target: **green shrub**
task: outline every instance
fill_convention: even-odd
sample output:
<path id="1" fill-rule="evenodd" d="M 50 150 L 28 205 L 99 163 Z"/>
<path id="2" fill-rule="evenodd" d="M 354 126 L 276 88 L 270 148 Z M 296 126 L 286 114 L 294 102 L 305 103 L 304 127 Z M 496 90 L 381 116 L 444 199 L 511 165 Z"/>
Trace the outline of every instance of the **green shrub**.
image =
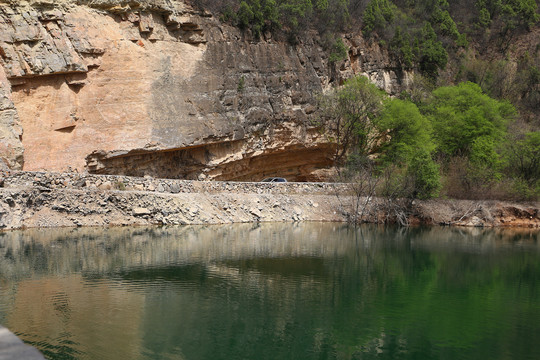
<path id="1" fill-rule="evenodd" d="M 444 69 L 448 61 L 448 54 L 442 44 L 437 38 L 436 34 L 430 23 L 426 22 L 422 30 L 421 39 L 417 47 L 420 71 L 425 75 L 433 79 L 437 77 L 439 69 Z"/>
<path id="2" fill-rule="evenodd" d="M 245 86 L 245 77 L 243 76 L 242 75 L 239 79 L 237 89 L 238 92 L 242 92 L 244 90 Z"/>
<path id="3" fill-rule="evenodd" d="M 371 0 L 368 4 L 364 12 L 363 19 L 363 28 L 365 33 L 368 34 L 373 31 L 382 29 L 386 26 L 392 23 L 393 19 L 395 18 L 395 14 L 397 7 L 389 0 Z"/>
<path id="4" fill-rule="evenodd" d="M 460 34 L 457 28 L 457 26 L 453 19 L 447 10 L 441 10 L 439 7 L 434 13 L 432 22 L 436 25 L 441 34 L 447 36 L 451 37 L 456 40 Z"/>
<path id="5" fill-rule="evenodd" d="M 238 24 L 239 22 L 237 13 L 234 11 L 230 5 L 229 5 L 225 7 L 225 8 L 222 12 L 221 16 L 220 17 L 220 21 L 229 23 Z"/>
<path id="6" fill-rule="evenodd" d="M 238 13 L 238 26 L 243 29 L 246 29 L 250 27 L 254 20 L 254 14 L 252 8 L 249 4 L 244 1 L 242 1 L 239 8 Z"/>
<path id="7" fill-rule="evenodd" d="M 413 51 L 410 42 L 410 37 L 408 33 L 403 34 L 401 27 L 397 26 L 395 30 L 394 36 L 390 42 L 390 49 L 393 54 L 401 61 L 405 68 L 411 68 L 413 64 L 414 58 Z"/>
<path id="8" fill-rule="evenodd" d="M 117 181 L 115 184 L 115 188 L 122 191 L 126 190 L 126 185 L 121 181 Z"/>
<path id="9" fill-rule="evenodd" d="M 502 0 L 500 3 L 500 12 L 503 23 L 510 29 L 512 29 L 518 26 L 522 26 L 529 28 L 539 21 L 539 17 L 537 10 L 537 3 L 533 0 Z"/>
<path id="10" fill-rule="evenodd" d="M 469 44 L 469 40 L 467 38 L 466 34 L 459 34 L 456 40 L 456 44 L 458 47 L 467 48 Z"/>
<path id="11" fill-rule="evenodd" d="M 271 30 L 275 28 L 279 28 L 281 25 L 279 17 L 279 8 L 275 0 L 246 0 L 240 2 L 238 12 L 236 17 L 238 26 L 242 29 L 250 29 L 255 37 L 255 38 L 259 38 L 262 33 L 267 30 Z"/>
<path id="12" fill-rule="evenodd" d="M 518 178 L 522 179 L 531 185 L 535 184 L 539 184 L 540 178 L 540 131 L 536 131 L 534 132 L 527 133 L 520 139 L 514 139 L 507 148 L 508 172 Z"/>
<path id="13" fill-rule="evenodd" d="M 413 180 L 414 186 L 413 197 L 421 199 L 427 199 L 437 197 L 441 188 L 441 183 L 440 178 L 439 167 L 433 160 L 428 151 L 423 150 L 419 150 L 412 158 L 408 168 L 407 172 Z"/>
<path id="14" fill-rule="evenodd" d="M 496 100 L 484 94 L 479 86 L 473 83 L 468 82 L 454 86 L 440 87 L 433 92 L 433 98 L 427 109 L 434 131 L 434 135 L 438 153 L 445 157 L 462 156 L 475 159 L 479 162 L 486 161 L 493 162 L 494 151 L 502 142 L 506 133 L 508 123 L 515 117 L 515 109 L 509 103 Z"/>
<path id="15" fill-rule="evenodd" d="M 346 46 L 341 38 L 338 38 L 332 47 L 332 50 L 330 54 L 328 62 L 332 63 L 336 63 L 335 62 L 347 59 L 348 55 L 348 47 Z"/>
<path id="16" fill-rule="evenodd" d="M 512 200 L 525 201 L 535 201 L 539 200 L 540 196 L 540 181 L 533 184 L 531 184 L 525 180 L 520 178 L 518 178 L 513 180 L 511 189 L 512 193 Z"/>
<path id="17" fill-rule="evenodd" d="M 380 156 L 379 161 L 386 163 L 401 163 L 408 164 L 421 148 L 424 152 L 431 153 L 435 147 L 431 137 L 431 124 L 420 112 L 416 105 L 411 102 L 398 99 L 391 99 L 386 101 L 380 116 L 375 120 L 379 133 L 384 134 L 385 140 L 379 147 Z"/>
<path id="18" fill-rule="evenodd" d="M 479 9 L 478 24 L 481 28 L 489 28 L 492 22 L 490 13 L 486 7 L 482 7 Z"/>

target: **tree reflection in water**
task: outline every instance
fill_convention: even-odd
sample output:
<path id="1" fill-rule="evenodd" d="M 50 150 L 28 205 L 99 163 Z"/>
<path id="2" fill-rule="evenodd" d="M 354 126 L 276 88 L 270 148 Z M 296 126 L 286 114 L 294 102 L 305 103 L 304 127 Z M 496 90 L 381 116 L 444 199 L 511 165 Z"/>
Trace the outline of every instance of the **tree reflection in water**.
<path id="1" fill-rule="evenodd" d="M 509 358 L 540 359 L 540 299 L 538 289 L 540 282 L 540 256 L 539 233 L 534 231 L 432 228 L 352 227 L 340 224 L 254 224 L 188 227 L 31 230 L 0 234 L 0 321 L 51 359 L 352 359 Z"/>

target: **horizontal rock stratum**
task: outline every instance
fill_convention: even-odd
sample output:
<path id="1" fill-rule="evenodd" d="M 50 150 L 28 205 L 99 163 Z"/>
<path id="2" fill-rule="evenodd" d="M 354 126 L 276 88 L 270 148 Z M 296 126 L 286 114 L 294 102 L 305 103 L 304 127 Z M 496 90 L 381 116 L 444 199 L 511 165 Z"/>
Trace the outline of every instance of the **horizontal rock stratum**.
<path id="1" fill-rule="evenodd" d="M 70 169 L 97 173 L 189 179 L 258 180 L 271 176 L 282 176 L 291 180 L 316 181 L 327 178 L 335 151 L 334 138 L 317 127 L 316 97 L 331 85 L 354 74 L 364 74 L 390 93 L 398 93 L 410 74 L 394 71 L 396 67 L 378 46 L 365 42 L 360 36 L 347 39 L 351 56 L 340 70 L 331 65 L 315 35 L 294 46 L 268 35 L 257 41 L 203 11 L 197 10 L 180 0 L 37 0 L 22 1 L 0 0 L 0 158 L 9 168 L 36 171 L 66 171 Z"/>
<path id="2" fill-rule="evenodd" d="M 389 205 L 387 199 L 369 198 L 352 196 L 353 188 L 348 184 L 316 183 L 289 183 L 209 182 L 99 175 L 25 172 L 15 172 L 3 178 L 0 194 L 0 229 L 10 229 L 36 227 L 172 224 L 214 224 L 247 222 L 348 221 L 358 210 L 363 221 L 375 223 L 392 222 L 392 213 L 398 205 L 402 206 L 410 224 L 433 224 L 471 226 L 501 226 L 540 227 L 540 209 L 537 203 L 527 204 L 515 204 L 492 201 L 460 201 L 456 200 L 406 201 Z"/>

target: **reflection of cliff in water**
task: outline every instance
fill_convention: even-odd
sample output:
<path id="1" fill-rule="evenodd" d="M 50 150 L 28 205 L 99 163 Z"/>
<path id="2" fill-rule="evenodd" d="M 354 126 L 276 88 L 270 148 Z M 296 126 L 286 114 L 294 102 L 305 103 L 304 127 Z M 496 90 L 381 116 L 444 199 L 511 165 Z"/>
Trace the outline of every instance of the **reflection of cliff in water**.
<path id="1" fill-rule="evenodd" d="M 0 233 L 0 268 L 3 274 L 22 275 L 31 273 L 64 273 L 81 272 L 88 275 L 106 274 L 149 266 L 156 267 L 173 265 L 178 266 L 212 266 L 219 262 L 253 258 L 298 258 L 314 256 L 323 256 L 325 252 L 345 254 L 351 245 L 339 239 L 350 231 L 343 224 L 319 224 L 311 226 L 278 224 L 240 224 L 234 225 L 134 228 L 111 228 L 106 230 L 93 228 L 30 230 L 7 233 Z"/>
<path id="2" fill-rule="evenodd" d="M 488 329 L 487 344 L 502 343 L 495 335 L 524 342 L 522 335 L 504 330 L 535 324 L 540 315 L 533 305 L 540 303 L 538 284 L 540 280 L 538 232 L 497 230 L 432 228 L 404 229 L 369 226 L 355 228 L 340 224 L 303 223 L 299 224 L 259 224 L 146 228 L 74 229 L 32 230 L 0 234 L 0 322 L 53 358 L 98 358 L 102 359 L 177 358 L 233 358 L 240 353 L 246 358 L 258 358 L 261 353 L 271 353 L 273 358 L 304 358 L 307 350 L 315 358 L 329 350 L 350 354 L 360 351 L 372 354 L 386 352 L 391 358 L 427 343 L 456 344 L 456 349 L 469 348 L 478 342 L 480 328 Z M 495 317 L 471 316 L 484 312 L 487 305 Z M 537 345 L 531 342 L 527 348 L 540 351 Z M 425 329 L 421 338 L 417 331 L 420 325 Z"/>
<path id="3" fill-rule="evenodd" d="M 37 229 L 0 233 L 0 277 L 16 277 L 39 273 L 69 274 L 75 272 L 94 275 L 128 271 L 146 266 L 204 266 L 216 269 L 217 263 L 221 266 L 241 263 L 249 267 L 256 263 L 261 269 L 276 264 L 287 267 L 286 262 L 296 261 L 297 265 L 290 264 L 291 268 L 305 269 L 314 258 L 351 256 L 375 248 L 393 247 L 420 248 L 431 251 L 444 251 L 449 248 L 460 249 L 465 252 L 491 252 L 517 245 L 540 249 L 540 231 L 520 229 L 443 228 L 439 227 L 402 229 L 368 225 L 355 228 L 340 224 L 300 224 L 265 223 L 257 224 L 135 228 L 124 227 L 107 229 L 93 228 L 59 229 Z"/>

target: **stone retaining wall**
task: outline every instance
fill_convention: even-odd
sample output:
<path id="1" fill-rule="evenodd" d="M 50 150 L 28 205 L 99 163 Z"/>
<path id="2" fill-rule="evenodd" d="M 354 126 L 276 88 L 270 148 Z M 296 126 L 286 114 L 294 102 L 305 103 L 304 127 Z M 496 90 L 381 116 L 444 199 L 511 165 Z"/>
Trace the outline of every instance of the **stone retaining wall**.
<path id="1" fill-rule="evenodd" d="M 327 195 L 336 193 L 345 194 L 349 192 L 348 184 L 330 183 L 274 183 L 252 182 L 223 182 L 182 180 L 132 177 L 124 176 L 69 173 L 33 172 L 12 172 L 4 176 L 3 186 L 7 188 L 34 187 L 42 187 L 52 189 L 87 189 L 141 191 L 164 193 L 243 193 L 266 194 L 323 194 Z"/>

